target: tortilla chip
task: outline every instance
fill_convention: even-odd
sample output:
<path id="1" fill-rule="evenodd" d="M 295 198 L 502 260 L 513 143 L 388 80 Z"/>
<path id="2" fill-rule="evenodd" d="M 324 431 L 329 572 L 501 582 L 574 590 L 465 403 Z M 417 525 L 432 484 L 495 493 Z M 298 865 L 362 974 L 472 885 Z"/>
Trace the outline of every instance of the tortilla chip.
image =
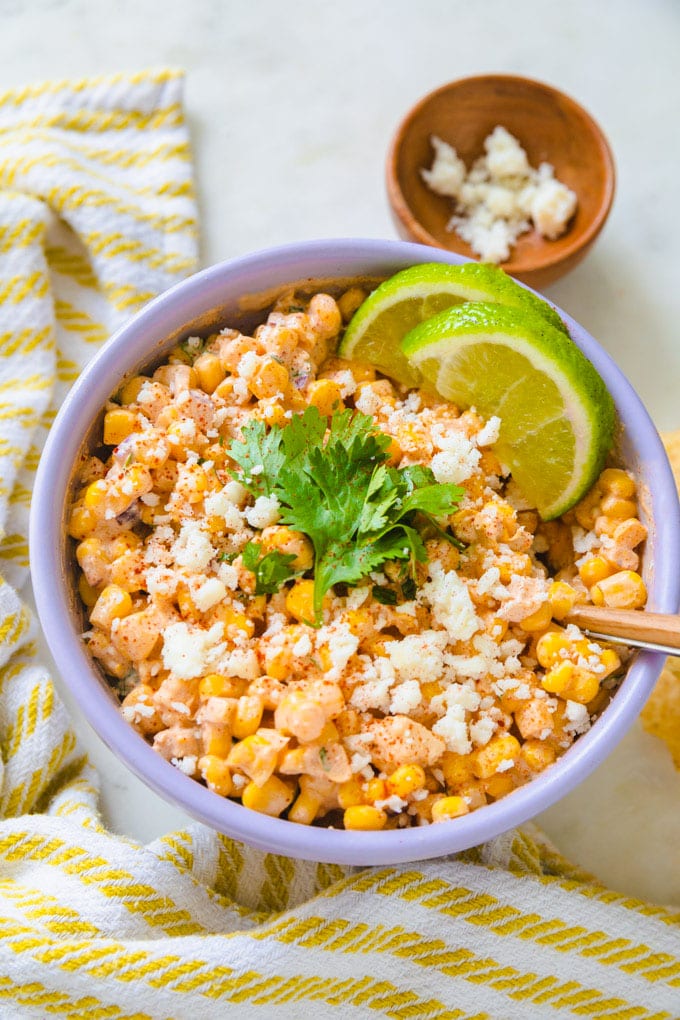
<path id="1" fill-rule="evenodd" d="M 641 719 L 644 727 L 647 731 L 663 740 L 669 748 L 676 768 L 680 771 L 680 661 L 676 659 L 669 659 L 659 678 L 653 691 L 641 714 Z"/>
<path id="2" fill-rule="evenodd" d="M 650 697 L 641 714 L 641 719 L 644 727 L 647 731 L 663 740 L 667 745 L 672 755 L 676 768 L 680 771 L 680 658 L 669 658 Z M 673 432 L 661 434 L 668 455 L 677 485 L 680 491 L 680 429 Z"/>

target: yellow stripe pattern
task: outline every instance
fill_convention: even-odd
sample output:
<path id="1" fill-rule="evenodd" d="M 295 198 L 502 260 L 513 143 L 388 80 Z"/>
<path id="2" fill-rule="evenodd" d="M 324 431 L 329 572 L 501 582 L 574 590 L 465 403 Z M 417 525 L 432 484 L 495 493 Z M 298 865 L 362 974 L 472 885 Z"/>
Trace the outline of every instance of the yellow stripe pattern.
<path id="1" fill-rule="evenodd" d="M 397 868 L 360 870 L 290 860 L 248 848 L 197 825 L 144 846 L 107 832 L 98 814 L 98 779 L 83 755 L 45 667 L 36 656 L 34 624 L 18 593 L 28 571 L 27 514 L 42 443 L 61 401 L 92 353 L 131 313 L 195 266 L 197 229 L 189 142 L 181 106 L 181 74 L 163 69 L 78 82 L 48 82 L 0 94 L 0 568 L 0 803 L 0 1016 L 149 1020 L 254 1016 L 300 1019 L 309 1011 L 337 1018 L 391 1017 L 400 1020 L 496 1020 L 500 1018 L 586 1017 L 601 1020 L 669 1020 L 680 1015 L 680 965 L 677 915 L 605 890 L 529 828 L 452 858 Z"/>

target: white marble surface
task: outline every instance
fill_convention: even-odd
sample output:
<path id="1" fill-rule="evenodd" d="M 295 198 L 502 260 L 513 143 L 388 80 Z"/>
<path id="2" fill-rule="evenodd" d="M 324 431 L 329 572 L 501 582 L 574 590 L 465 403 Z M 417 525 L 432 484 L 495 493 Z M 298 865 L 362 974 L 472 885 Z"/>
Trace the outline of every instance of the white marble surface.
<path id="1" fill-rule="evenodd" d="M 116 0 L 0 0 L 0 89 L 52 77 L 68 77 L 170 64 L 187 70 L 186 104 L 194 143 L 203 226 L 203 264 L 281 242 L 323 236 L 394 236 L 383 188 L 383 162 L 390 137 L 403 112 L 426 91 L 458 76 L 489 71 L 518 72 L 550 82 L 581 101 L 602 125 L 612 144 L 618 170 L 618 189 L 611 218 L 588 260 L 547 292 L 600 340 L 634 382 L 660 429 L 680 427 L 676 389 L 680 378 L 679 323 L 680 197 L 677 180 L 680 151 L 677 112 L 680 107 L 680 7 L 676 0 L 513 0 L 424 0 L 347 0 L 341 5 L 308 0 Z M 680 903 L 680 878 L 667 849 L 679 844 L 680 782 L 662 745 L 637 729 L 582 787 L 540 819 L 564 851 L 619 889 L 661 901 Z M 141 785 L 114 759 L 73 707 L 76 726 L 101 774 L 105 817 L 114 829 L 146 841 L 186 820 Z"/>

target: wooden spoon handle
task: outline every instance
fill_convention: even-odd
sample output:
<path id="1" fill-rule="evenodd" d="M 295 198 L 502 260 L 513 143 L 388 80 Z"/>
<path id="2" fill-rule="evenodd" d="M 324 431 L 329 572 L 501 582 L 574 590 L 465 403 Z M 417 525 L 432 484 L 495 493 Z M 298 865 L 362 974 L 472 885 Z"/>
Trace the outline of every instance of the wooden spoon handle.
<path id="1" fill-rule="evenodd" d="M 680 615 L 653 613 L 636 610 L 623 610 L 586 606 L 576 606 L 566 618 L 566 622 L 575 624 L 584 629 L 624 641 L 631 638 L 630 644 L 645 643 L 642 647 L 652 645 L 671 654 L 680 654 Z"/>

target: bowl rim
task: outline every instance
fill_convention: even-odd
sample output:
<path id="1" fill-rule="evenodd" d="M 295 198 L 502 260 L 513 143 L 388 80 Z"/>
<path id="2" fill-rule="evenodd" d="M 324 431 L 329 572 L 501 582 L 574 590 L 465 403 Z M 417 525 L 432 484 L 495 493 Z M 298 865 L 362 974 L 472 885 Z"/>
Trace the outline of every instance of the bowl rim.
<path id="1" fill-rule="evenodd" d="M 391 272 L 422 262 L 462 263 L 469 260 L 453 252 L 395 240 L 345 238 L 300 242 L 262 250 L 216 264 L 184 280 L 150 302 L 104 344 L 74 383 L 55 419 L 46 442 L 35 481 L 29 528 L 30 565 L 36 605 L 43 631 L 60 674 L 90 724 L 115 755 L 159 795 L 216 830 L 259 849 L 301 859 L 353 865 L 393 864 L 443 856 L 483 843 L 536 815 L 568 793 L 607 757 L 638 715 L 663 665 L 664 654 L 645 651 L 636 657 L 614 699 L 593 726 L 549 769 L 504 798 L 449 823 L 371 833 L 302 826 L 252 811 L 213 793 L 166 762 L 121 716 L 118 704 L 92 664 L 69 611 L 69 577 L 64 565 L 63 512 L 74 462 L 92 422 L 120 378 L 140 360 L 134 353 L 145 348 L 151 361 L 155 344 L 183 322 L 187 324 L 221 297 L 232 278 L 234 293 L 244 293 L 249 281 L 268 280 L 261 290 L 310 276 L 295 269 L 314 266 L 314 276 L 333 275 L 333 266 L 357 263 L 355 272 L 335 272 L 336 276 Z M 655 556 L 654 609 L 675 613 L 680 602 L 680 573 L 672 567 L 680 558 L 680 508 L 671 470 L 660 438 L 642 402 L 613 360 L 583 328 L 558 308 L 576 342 L 605 377 L 619 409 L 625 410 L 624 420 L 635 420 L 635 445 L 654 485 L 655 547 L 665 551 Z"/>
<path id="2" fill-rule="evenodd" d="M 458 254 L 453 248 L 443 248 L 441 241 L 429 232 L 415 215 L 405 197 L 399 180 L 398 163 L 406 132 L 422 111 L 434 98 L 464 85 L 497 82 L 511 84 L 522 83 L 556 98 L 576 112 L 589 127 L 600 153 L 605 171 L 605 181 L 597 211 L 585 230 L 553 255 L 546 244 L 546 258 L 521 259 L 513 256 L 499 266 L 511 274 L 529 274 L 549 270 L 572 258 L 575 254 L 589 247 L 603 228 L 612 207 L 616 189 L 616 169 L 612 150 L 604 131 L 588 111 L 569 94 L 545 82 L 518 74 L 498 73 L 484 73 L 458 78 L 443 84 L 423 95 L 403 116 L 390 141 L 385 166 L 385 180 L 390 204 L 400 221 L 421 243 Z M 452 238 L 458 237 L 452 232 Z"/>

